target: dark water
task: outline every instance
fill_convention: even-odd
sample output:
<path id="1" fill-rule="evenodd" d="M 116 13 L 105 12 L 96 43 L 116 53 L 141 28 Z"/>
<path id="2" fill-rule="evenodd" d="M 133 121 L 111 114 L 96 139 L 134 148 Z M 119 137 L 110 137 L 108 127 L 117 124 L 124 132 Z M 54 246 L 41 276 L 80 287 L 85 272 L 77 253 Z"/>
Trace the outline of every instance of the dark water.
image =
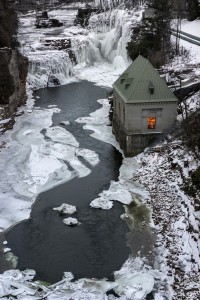
<path id="1" fill-rule="evenodd" d="M 92 169 L 92 173 L 84 178 L 76 178 L 62 185 L 56 187 L 39 195 L 32 209 L 31 218 L 28 220 L 20 223 L 6 234 L 6 238 L 9 246 L 14 254 L 19 257 L 17 268 L 21 269 L 32 268 L 37 271 L 37 279 L 51 282 L 55 282 L 61 279 L 64 271 L 72 271 L 76 278 L 86 277 L 90 278 L 94 277 L 98 278 L 107 277 L 111 279 L 113 271 L 119 269 L 128 257 L 130 250 L 126 245 L 126 236 L 128 228 L 125 222 L 120 219 L 120 215 L 124 212 L 121 204 L 115 203 L 114 208 L 109 211 L 90 208 L 89 203 L 98 196 L 101 191 L 108 189 L 111 180 L 117 180 L 122 159 L 121 155 L 116 151 L 114 147 L 90 137 L 90 132 L 82 129 L 83 125 L 75 122 L 75 119 L 82 116 L 87 116 L 101 106 L 95 100 L 106 97 L 106 90 L 95 86 L 88 82 L 80 82 L 64 86 L 42 89 L 36 92 L 34 96 L 40 96 L 40 99 L 36 101 L 36 105 L 44 108 L 52 104 L 56 104 L 61 109 L 61 113 L 54 114 L 53 119 L 53 126 L 58 125 L 62 121 L 69 120 L 71 125 L 63 126 L 74 135 L 82 147 L 96 151 L 100 159 L 100 163 Z M 63 202 L 77 206 L 78 212 L 72 216 L 77 218 L 81 225 L 73 227 L 66 226 L 62 221 L 66 216 L 59 216 L 57 212 L 51 209 L 62 204 Z"/>

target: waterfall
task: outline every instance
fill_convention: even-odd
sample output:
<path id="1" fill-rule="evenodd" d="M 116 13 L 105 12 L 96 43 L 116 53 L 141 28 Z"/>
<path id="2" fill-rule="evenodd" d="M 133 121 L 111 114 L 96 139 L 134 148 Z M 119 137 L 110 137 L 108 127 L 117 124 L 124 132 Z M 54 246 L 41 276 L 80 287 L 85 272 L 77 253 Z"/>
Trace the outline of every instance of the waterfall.
<path id="1" fill-rule="evenodd" d="M 76 58 L 77 63 L 80 64 L 84 63 L 87 65 L 92 65 L 95 63 L 104 62 L 108 62 L 111 64 L 115 64 L 116 58 L 117 56 L 124 64 L 128 64 L 129 60 L 127 56 L 127 52 L 126 49 L 127 43 L 130 39 L 131 31 L 131 23 L 129 13 L 125 10 L 114 9 L 116 10 L 113 10 L 91 16 L 89 20 L 88 35 L 84 35 L 84 36 L 71 39 L 72 50 Z"/>
<path id="2" fill-rule="evenodd" d="M 44 87 L 58 85 L 67 83 L 67 81 L 73 73 L 72 66 L 73 68 L 73 63 L 69 57 L 68 53 L 62 51 L 58 51 L 52 50 L 54 51 L 38 51 L 34 53 L 29 54 L 29 69 L 27 81 L 33 88 L 42 88 Z"/>
<path id="3" fill-rule="evenodd" d="M 97 41 L 99 41 L 98 47 L 101 55 L 103 59 L 108 61 L 113 64 L 116 56 L 120 56 L 122 60 L 123 59 L 125 64 L 127 64 L 129 60 L 127 56 L 127 52 L 126 49 L 127 43 L 130 39 L 131 33 L 131 25 L 132 23 L 130 19 L 130 13 L 126 10 L 122 10 L 116 9 L 107 12 L 92 16 L 89 21 L 89 28 L 95 33 L 95 37 Z"/>
<path id="4" fill-rule="evenodd" d="M 61 36 L 51 35 L 51 29 L 45 29 L 40 31 L 39 40 L 32 45 L 33 38 L 30 38 L 30 43 L 27 50 L 27 55 L 29 59 L 29 68 L 28 83 L 34 88 L 42 88 L 44 87 L 69 83 L 70 78 L 77 74 L 77 70 L 81 70 L 82 68 L 99 64 L 110 64 L 111 68 L 117 69 L 126 68 L 129 63 L 126 47 L 131 36 L 132 28 L 141 18 L 138 13 L 137 9 L 131 9 L 133 10 L 115 8 L 97 14 L 93 13 L 88 22 L 88 27 L 84 29 L 79 26 L 72 26 L 68 28 L 61 29 Z M 67 10 L 63 10 L 60 19 L 66 18 L 67 14 L 72 14 Z M 48 35 L 51 43 L 45 43 L 46 39 L 45 35 Z M 30 36 L 35 34 L 37 38 L 37 32 L 30 32 Z M 62 50 L 58 50 L 56 42 L 60 45 Z M 68 44 L 66 48 L 62 48 L 64 44 Z M 23 23 L 26 25 L 27 20 Z"/>

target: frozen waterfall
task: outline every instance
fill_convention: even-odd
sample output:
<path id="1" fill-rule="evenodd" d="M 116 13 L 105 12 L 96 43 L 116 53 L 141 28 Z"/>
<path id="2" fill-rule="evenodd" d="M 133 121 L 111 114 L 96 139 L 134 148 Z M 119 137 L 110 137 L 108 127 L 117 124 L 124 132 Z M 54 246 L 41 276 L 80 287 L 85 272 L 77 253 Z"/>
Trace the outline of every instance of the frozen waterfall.
<path id="1" fill-rule="evenodd" d="M 76 77 L 81 78 L 80 73 L 86 67 L 94 66 L 98 68 L 98 64 L 103 65 L 107 64 L 111 70 L 120 70 L 124 69 L 128 66 L 129 62 L 126 48 L 132 32 L 132 28 L 137 22 L 141 20 L 141 9 L 139 12 L 136 8 L 129 11 L 126 9 L 113 9 L 97 14 L 93 13 L 90 18 L 88 27 L 84 29 L 79 26 L 64 27 L 58 30 L 50 28 L 35 29 L 33 20 L 28 22 L 26 16 L 22 21 L 25 27 L 23 31 L 23 24 L 21 31 L 26 33 L 28 23 L 30 32 L 22 37 L 25 39 L 30 39 L 29 46 L 26 46 L 26 54 L 29 59 L 29 67 L 28 84 L 34 88 L 40 88 L 68 83 L 72 77 Z M 70 12 L 64 9 L 60 11 L 59 20 L 66 19 L 66 15 Z M 68 44 L 65 48 L 66 40 Z M 49 45 L 46 41 L 50 41 Z M 62 50 L 58 50 L 59 46 Z M 74 10 L 74 17 L 76 12 Z"/>
<path id="2" fill-rule="evenodd" d="M 42 88 L 47 86 L 51 86 L 63 84 L 67 83 L 67 79 L 72 75 L 72 68 L 73 64 L 67 53 L 63 51 L 57 51 L 37 51 L 37 53 L 33 53 L 29 54 L 29 63 L 28 82 L 32 87 L 37 88 Z"/>

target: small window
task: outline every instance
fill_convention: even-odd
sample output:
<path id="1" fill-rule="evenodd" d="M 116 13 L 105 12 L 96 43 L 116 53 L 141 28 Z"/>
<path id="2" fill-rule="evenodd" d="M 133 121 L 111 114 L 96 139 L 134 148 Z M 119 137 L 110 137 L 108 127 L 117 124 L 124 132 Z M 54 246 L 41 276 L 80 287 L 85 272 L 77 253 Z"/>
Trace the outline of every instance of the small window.
<path id="1" fill-rule="evenodd" d="M 155 129 L 156 123 L 156 118 L 154 117 L 148 117 L 148 129 Z"/>
<path id="2" fill-rule="evenodd" d="M 149 87 L 150 94 L 154 94 L 154 87 Z"/>
<path id="3" fill-rule="evenodd" d="M 153 84 L 150 80 L 149 85 L 149 90 L 150 94 L 154 94 L 154 89 L 155 89 Z"/>

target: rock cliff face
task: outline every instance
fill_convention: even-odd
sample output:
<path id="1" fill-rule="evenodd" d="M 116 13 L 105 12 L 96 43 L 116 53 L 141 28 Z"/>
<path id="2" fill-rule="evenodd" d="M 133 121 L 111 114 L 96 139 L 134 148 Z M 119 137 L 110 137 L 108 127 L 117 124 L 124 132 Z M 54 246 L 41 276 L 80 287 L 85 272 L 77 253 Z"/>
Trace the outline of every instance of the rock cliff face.
<path id="1" fill-rule="evenodd" d="M 17 21 L 17 16 L 14 12 L 9 10 L 6 6 L 4 2 L 0 0 L 0 34 L 1 32 L 0 41 L 0 133 L 7 129 L 11 128 L 14 123 L 14 118 L 17 108 L 21 105 L 25 103 L 26 99 L 26 79 L 28 67 L 28 60 L 25 58 L 18 52 L 16 42 L 13 38 L 15 32 Z"/>
<path id="2" fill-rule="evenodd" d="M 5 130 L 11 128 L 14 123 L 14 118 L 16 111 L 18 107 L 25 103 L 26 99 L 26 80 L 28 65 L 28 60 L 25 58 L 16 50 L 5 48 L 4 49 L 0 48 L 0 132 Z"/>

